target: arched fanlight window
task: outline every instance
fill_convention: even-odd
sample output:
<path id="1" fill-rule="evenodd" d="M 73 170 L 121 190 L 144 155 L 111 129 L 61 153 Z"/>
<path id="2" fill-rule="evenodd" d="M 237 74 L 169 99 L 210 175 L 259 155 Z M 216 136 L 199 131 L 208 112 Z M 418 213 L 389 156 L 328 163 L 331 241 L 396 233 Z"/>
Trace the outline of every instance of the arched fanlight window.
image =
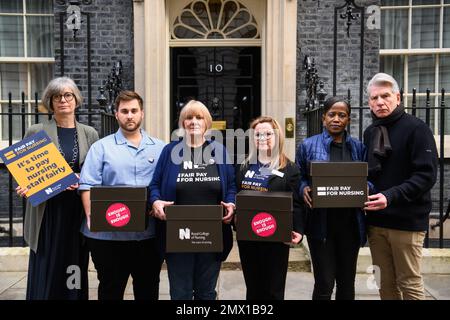
<path id="1" fill-rule="evenodd" d="M 174 22 L 171 35 L 172 39 L 236 39 L 240 38 L 251 39 L 260 39 L 260 33 L 255 18 L 246 7 L 239 2 L 234 0 L 198 0 L 192 2 L 186 6 L 176 18 Z"/>

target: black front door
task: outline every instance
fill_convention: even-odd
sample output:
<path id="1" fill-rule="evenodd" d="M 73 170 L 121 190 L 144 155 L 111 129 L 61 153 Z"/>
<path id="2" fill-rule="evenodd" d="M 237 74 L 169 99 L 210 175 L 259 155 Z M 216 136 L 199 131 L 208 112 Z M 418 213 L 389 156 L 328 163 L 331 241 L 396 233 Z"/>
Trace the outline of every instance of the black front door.
<path id="1" fill-rule="evenodd" d="M 194 99 L 201 101 L 208 107 L 214 121 L 225 121 L 227 129 L 247 129 L 250 121 L 261 114 L 261 79 L 260 72 L 261 60 L 260 47 L 184 47 L 171 49 L 172 70 L 171 107 L 172 130 L 176 129 L 180 110 L 189 100 Z"/>

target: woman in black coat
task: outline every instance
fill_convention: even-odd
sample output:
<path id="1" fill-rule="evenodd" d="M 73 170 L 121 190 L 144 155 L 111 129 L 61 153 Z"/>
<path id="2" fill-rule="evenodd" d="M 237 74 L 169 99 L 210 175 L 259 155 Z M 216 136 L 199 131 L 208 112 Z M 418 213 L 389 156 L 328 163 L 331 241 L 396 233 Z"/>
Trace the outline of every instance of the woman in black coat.
<path id="1" fill-rule="evenodd" d="M 301 202 L 298 191 L 300 175 L 299 170 L 293 162 L 287 158 L 283 151 L 284 141 L 284 135 L 278 122 L 271 117 L 261 116 L 253 121 L 250 126 L 250 149 L 249 156 L 239 168 L 237 175 L 237 190 L 251 190 L 263 192 L 293 192 L 293 219 L 292 244 L 298 244 L 302 240 L 304 220 L 301 208 Z M 239 252 L 247 290 L 246 296 L 247 300 L 283 300 L 288 266 L 290 243 L 275 242 L 243 241 L 238 241 Z M 237 208 L 236 222 L 239 223 L 239 208 Z"/>

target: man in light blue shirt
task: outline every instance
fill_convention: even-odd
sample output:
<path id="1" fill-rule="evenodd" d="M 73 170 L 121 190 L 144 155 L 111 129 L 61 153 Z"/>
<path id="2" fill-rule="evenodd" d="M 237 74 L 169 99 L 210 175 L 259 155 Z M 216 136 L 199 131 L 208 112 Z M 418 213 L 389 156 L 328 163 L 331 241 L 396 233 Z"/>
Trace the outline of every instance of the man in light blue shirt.
<path id="1" fill-rule="evenodd" d="M 143 186 L 148 186 L 152 179 L 154 170 L 160 154 L 165 144 L 160 140 L 150 137 L 144 130 L 140 128 L 144 115 L 142 98 L 136 93 L 132 91 L 121 91 L 115 102 L 115 116 L 120 127 L 118 131 L 98 141 L 92 145 L 88 153 L 81 172 L 79 189 L 86 215 L 86 220 L 82 227 L 82 232 L 86 238 L 99 279 L 98 294 L 99 300 L 122 300 L 129 276 L 133 277 L 133 292 L 136 300 L 157 300 L 159 293 L 159 277 L 162 261 L 155 239 L 155 225 L 154 218 L 149 216 L 147 229 L 142 232 L 90 232 L 90 188 L 94 186 L 112 186 L 116 185 Z"/>

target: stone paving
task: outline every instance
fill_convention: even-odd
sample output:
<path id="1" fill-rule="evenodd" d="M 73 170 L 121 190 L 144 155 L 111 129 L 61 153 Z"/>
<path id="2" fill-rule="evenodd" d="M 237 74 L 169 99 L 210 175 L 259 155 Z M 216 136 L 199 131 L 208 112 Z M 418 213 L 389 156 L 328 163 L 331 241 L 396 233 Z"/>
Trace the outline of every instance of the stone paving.
<path id="1" fill-rule="evenodd" d="M 229 270 L 222 270 L 217 284 L 218 300 L 245 300 L 245 286 L 243 276 L 240 270 L 233 271 Z M 22 300 L 25 299 L 27 272 L 0 272 L 0 300 Z M 286 300 L 310 300 L 314 283 L 313 274 L 310 272 L 290 272 L 288 274 L 286 284 Z M 426 291 L 426 296 L 428 300 L 450 300 L 450 275 L 424 275 Z M 378 292 L 370 279 L 368 274 L 357 274 L 355 286 L 357 300 L 379 300 Z M 169 289 L 166 270 L 161 271 L 160 300 L 169 300 Z M 89 273 L 89 297 L 92 301 L 97 299 L 97 291 L 98 281 L 94 270 Z M 126 289 L 124 299 L 129 300 L 133 298 L 131 278 Z"/>
<path id="2" fill-rule="evenodd" d="M 287 276 L 285 298 L 287 300 L 311 300 L 314 282 L 308 251 L 302 245 L 291 248 L 289 263 L 289 271 Z M 236 244 L 223 266 L 217 283 L 218 300 L 244 300 L 246 291 L 242 272 L 240 268 L 239 255 Z M 9 264 L 4 263 L 3 267 L 7 266 L 11 269 L 11 263 L 23 265 L 14 272 L 7 272 L 0 269 L 0 300 L 21 300 L 25 298 L 27 277 L 26 268 L 27 256 L 17 256 L 21 259 L 13 260 Z M 370 274 L 365 273 L 366 266 L 371 258 L 361 250 L 358 262 L 358 272 L 355 284 L 356 300 L 379 300 L 378 291 Z M 426 291 L 426 299 L 431 300 L 450 300 L 450 274 L 444 274 L 434 273 L 424 274 L 424 280 Z M 98 282 L 95 269 L 91 263 L 89 270 L 89 297 L 92 301 L 97 299 L 97 290 Z M 160 300 L 169 300 L 169 287 L 166 268 L 164 264 L 161 274 Z M 129 300 L 134 298 L 130 279 L 126 289 L 124 299 Z M 436 271 L 427 266 L 425 270 Z M 439 260 L 433 260 L 434 264 Z"/>

